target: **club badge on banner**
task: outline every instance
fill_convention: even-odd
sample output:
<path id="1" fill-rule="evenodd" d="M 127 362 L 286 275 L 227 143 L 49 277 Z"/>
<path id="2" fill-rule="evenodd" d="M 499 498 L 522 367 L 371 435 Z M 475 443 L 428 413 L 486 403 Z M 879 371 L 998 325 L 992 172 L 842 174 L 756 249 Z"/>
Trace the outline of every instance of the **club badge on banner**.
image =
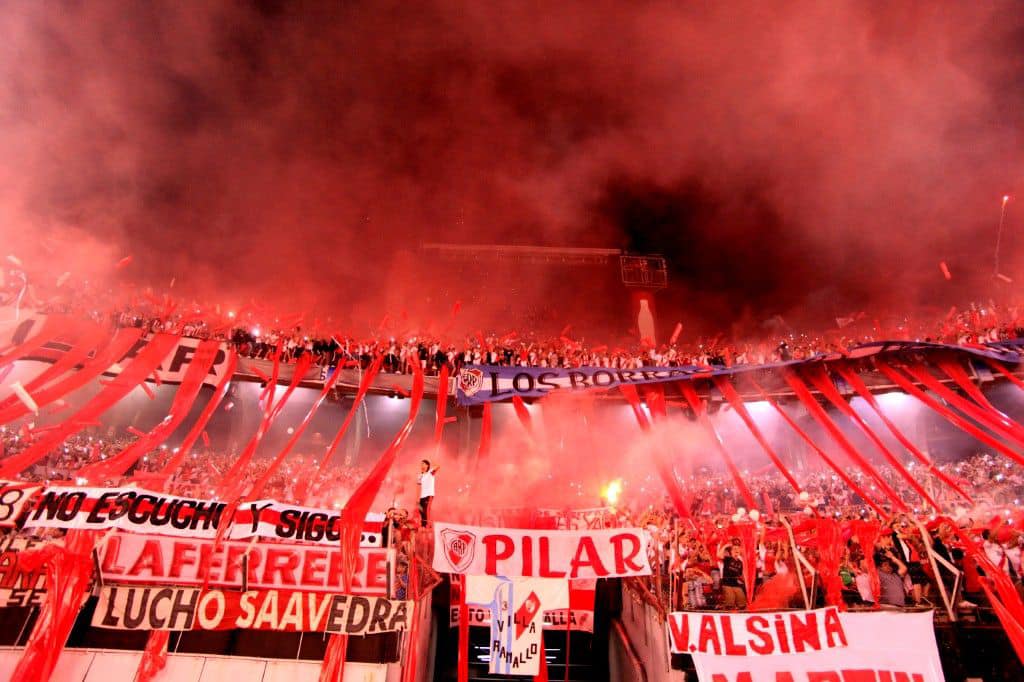
<path id="1" fill-rule="evenodd" d="M 912 680 L 916 682 L 945 682 L 935 640 L 932 612 L 840 612 L 833 607 L 809 611 L 746 613 L 678 612 L 669 614 L 667 632 L 672 653 L 691 653 L 700 682 L 776 682 L 780 680 L 807 682 L 856 679 L 887 680 Z"/>
<path id="2" fill-rule="evenodd" d="M 643 530 L 633 528 L 564 531 L 475 527 L 438 522 L 434 526 L 435 551 L 432 568 L 440 572 L 458 574 L 550 578 L 600 578 L 651 575 Z"/>
<path id="3" fill-rule="evenodd" d="M 104 583 L 188 586 L 200 586 L 208 579 L 210 587 L 304 590 L 312 592 L 337 591 L 341 586 L 342 563 L 340 548 L 294 543 L 225 541 L 218 546 L 213 540 L 197 540 L 125 533 L 117 533 L 108 540 L 99 557 L 100 577 Z M 353 594 L 384 596 L 387 592 L 387 549 L 364 547 L 359 552 L 352 587 Z"/>
<path id="4" fill-rule="evenodd" d="M 542 635 L 544 611 L 569 608 L 569 583 L 566 579 L 516 578 L 471 575 L 467 577 L 466 604 L 482 606 L 490 611 L 489 673 L 505 675 L 538 675 L 540 658 L 543 654 Z"/>
<path id="5" fill-rule="evenodd" d="M 373 597 L 274 590 L 252 590 L 245 592 L 209 590 L 204 593 L 198 588 L 146 587 L 103 587 L 91 622 L 94 627 L 127 630 L 191 630 L 256 629 L 299 632 L 322 632 L 351 635 L 365 635 L 405 630 L 409 624 L 410 602 Z"/>

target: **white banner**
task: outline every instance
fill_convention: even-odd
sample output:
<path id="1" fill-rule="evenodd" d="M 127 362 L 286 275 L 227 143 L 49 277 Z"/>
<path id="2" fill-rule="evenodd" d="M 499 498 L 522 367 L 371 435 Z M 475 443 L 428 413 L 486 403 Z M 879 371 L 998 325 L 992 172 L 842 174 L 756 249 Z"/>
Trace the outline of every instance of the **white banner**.
<path id="1" fill-rule="evenodd" d="M 433 566 L 438 572 L 472 575 L 551 578 L 597 578 L 650 575 L 651 571 L 648 560 L 645 534 L 641 529 L 631 528 L 567 531 L 475 527 L 435 522 L 434 529 L 435 548 Z"/>
<path id="2" fill-rule="evenodd" d="M 543 611 L 543 628 L 548 630 L 593 632 L 594 611 L 584 610 L 555 609 Z M 488 608 L 476 606 L 468 606 L 469 623 L 471 627 L 483 626 L 488 628 L 491 624 L 491 613 Z M 450 628 L 458 628 L 460 605 L 450 606 Z"/>
<path id="3" fill-rule="evenodd" d="M 340 511 L 303 507 L 269 500 L 242 503 L 236 512 L 233 524 L 229 531 L 229 538 L 242 539 L 254 536 L 286 540 L 318 543 L 337 547 L 340 541 Z M 382 530 L 385 514 L 371 513 L 366 516 L 361 538 L 361 547 L 382 547 Z"/>
<path id="4" fill-rule="evenodd" d="M 137 532 L 161 534 L 193 538 L 214 538 L 226 503 L 213 501 L 205 501 L 130 488 L 107 488 L 51 486 L 43 490 L 27 517 L 24 526 L 69 529 L 99 530 L 117 528 Z"/>
<path id="5" fill-rule="evenodd" d="M 711 613 L 672 613 L 669 618 L 668 635 L 673 652 L 692 653 L 699 680 L 703 682 L 845 682 L 849 680 L 905 680 L 909 682 L 945 682 L 934 636 L 933 612 L 839 612 L 832 608 L 812 611 L 739 614 Z"/>
<path id="6" fill-rule="evenodd" d="M 342 563 L 340 547 L 326 548 L 315 545 L 290 543 L 224 541 L 214 552 L 214 540 L 176 538 L 119 533 L 108 540 L 99 558 L 101 579 L 106 583 L 190 586 L 201 586 L 206 579 L 212 587 L 304 590 L 311 592 L 340 592 Z M 361 595 L 387 596 L 387 550 L 380 548 L 360 548 L 351 593 Z"/>
<path id="7" fill-rule="evenodd" d="M 470 605 L 481 605 L 491 611 L 489 659 L 489 673 L 504 675 L 538 675 L 540 658 L 544 655 L 542 638 L 543 612 L 549 609 L 563 609 L 569 606 L 568 580 L 536 578 L 509 578 L 469 575 L 466 586 L 466 602 Z"/>
<path id="8" fill-rule="evenodd" d="M 256 629 L 301 632 L 325 632 L 359 636 L 407 629 L 411 602 L 389 600 L 385 598 L 272 590 L 254 590 L 243 592 L 163 587 L 103 587 L 92 620 L 93 627 L 127 630 L 199 630 Z"/>
<path id="9" fill-rule="evenodd" d="M 26 518 L 23 526 L 69 529 L 120 529 L 134 532 L 209 539 L 216 537 L 227 503 L 218 501 L 193 499 L 135 488 L 51 487 L 42 489 Z M 236 539 L 256 537 L 317 543 L 328 546 L 339 545 L 340 511 L 300 507 L 269 500 L 243 503 L 237 509 L 227 537 Z M 371 513 L 366 516 L 361 534 L 361 546 L 382 547 L 383 514 Z M 18 494 L 17 490 L 10 488 L 1 491 L 14 499 Z M 0 526 L 5 509 L 0 505 Z M 19 504 L 24 505 L 26 500 L 20 498 Z"/>

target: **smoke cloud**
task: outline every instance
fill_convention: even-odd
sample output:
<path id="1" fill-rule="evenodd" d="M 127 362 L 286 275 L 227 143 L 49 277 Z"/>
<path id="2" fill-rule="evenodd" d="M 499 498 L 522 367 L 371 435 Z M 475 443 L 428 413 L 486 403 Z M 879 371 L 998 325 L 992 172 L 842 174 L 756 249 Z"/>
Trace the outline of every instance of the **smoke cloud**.
<path id="1" fill-rule="evenodd" d="M 938 303 L 992 291 L 992 257 L 1001 196 L 1019 191 L 1023 17 L 1014 3 L 806 2 L 757 3 L 571 2 L 147 2 L 6 3 L 0 14 L 0 243 L 31 266 L 163 289 L 175 277 L 177 292 L 231 302 L 257 298 L 287 310 L 327 310 L 353 325 L 376 321 L 386 312 L 420 320 L 444 316 L 456 300 L 466 300 L 464 325 L 473 326 L 473 289 L 522 302 L 557 300 L 569 287 L 583 295 L 562 303 L 556 329 L 601 305 L 587 294 L 591 271 L 538 274 L 527 284 L 515 269 L 453 281 L 419 249 L 423 242 L 605 246 L 666 255 L 674 285 L 658 304 L 663 317 L 721 328 L 740 319 L 756 324 L 774 313 L 828 317 L 858 309 Z M 1003 247 L 1004 273 L 1019 279 L 1016 208 L 1011 201 Z M 112 264 L 132 254 L 132 267 L 111 275 Z M 955 278 L 948 283 L 938 270 L 946 260 Z"/>

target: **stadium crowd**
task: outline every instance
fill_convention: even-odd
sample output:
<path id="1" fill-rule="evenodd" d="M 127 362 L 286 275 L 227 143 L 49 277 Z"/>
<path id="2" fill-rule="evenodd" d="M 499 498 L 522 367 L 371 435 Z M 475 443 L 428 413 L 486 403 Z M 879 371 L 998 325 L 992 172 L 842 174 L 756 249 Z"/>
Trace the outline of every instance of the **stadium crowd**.
<path id="1" fill-rule="evenodd" d="M 843 598 L 849 606 L 941 607 L 937 580 L 952 590 L 952 573 L 929 561 L 929 548 L 963 573 L 956 600 L 960 609 L 975 609 L 986 601 L 978 584 L 979 569 L 966 558 L 947 523 L 937 522 L 936 511 L 922 506 L 881 519 L 833 473 L 803 471 L 801 493 L 796 493 L 777 472 L 748 475 L 745 481 L 761 503 L 761 510 L 746 510 L 728 474 L 705 468 L 681 483 L 690 495 L 689 519 L 681 517 L 667 499 L 659 505 L 629 499 L 629 488 L 622 503 L 601 510 L 604 524 L 640 526 L 650 535 L 651 565 L 659 567 L 647 585 L 666 610 L 801 607 L 804 601 L 796 576 L 801 570 L 813 602 L 823 603 L 826 580 L 817 569 L 823 562 L 821 548 L 798 529 L 811 519 L 833 519 L 846 527 L 853 521 L 876 521 L 883 525 L 877 539 L 865 547 L 853 532 L 842 536 L 838 568 Z M 971 508 L 922 473 L 947 517 L 983 544 L 987 556 L 1021 587 L 1021 556 L 1024 545 L 1020 500 L 1024 495 L 1024 467 L 980 452 L 972 457 L 938 467 L 968 491 L 973 501 Z M 46 483 L 75 482 L 74 473 L 89 461 L 110 456 L 131 443 L 131 435 L 106 440 L 94 434 L 73 436 L 21 478 Z M 234 461 L 234 455 L 205 448 L 190 455 L 168 483 L 168 492 L 202 499 L 215 495 L 211 482 L 219 479 Z M 311 506 L 339 509 L 366 472 L 360 467 L 336 466 L 305 501 Z M 264 497 L 294 502 L 298 480 L 317 462 L 312 456 L 295 455 L 287 460 L 271 480 Z M 387 511 L 384 533 L 408 555 L 419 525 L 416 515 L 394 506 Z M 175 449 L 161 448 L 145 455 L 123 480 L 103 481 L 107 486 L 133 482 L 147 488 L 148 477 L 161 469 Z M 0 433 L 5 454 L 17 453 L 32 436 L 23 429 L 1 428 Z M 882 476 L 908 503 L 918 499 L 903 479 L 888 467 L 878 467 Z M 756 545 L 751 552 L 735 529 L 740 523 L 756 521 Z M 753 602 L 748 605 L 744 561 L 755 560 Z M 256 458 L 244 475 L 252 483 L 264 472 L 267 462 Z M 868 476 L 852 469 L 847 474 L 865 490 L 874 489 Z M 880 583 L 877 597 L 870 584 L 873 571 Z M 782 533 L 787 527 L 797 529 L 796 536 Z M 872 571 L 867 558 L 870 553 L 876 570 Z"/>
<path id="2" fill-rule="evenodd" d="M 435 375 L 444 364 L 452 370 L 467 364 L 549 367 L 594 366 L 616 368 L 648 366 L 731 366 L 801 359 L 822 353 L 843 352 L 850 347 L 876 340 L 915 340 L 962 344 L 980 344 L 1024 337 L 1024 306 L 1015 301 L 974 303 L 942 313 L 896 316 L 857 312 L 836 319 L 819 329 L 796 329 L 777 314 L 745 337 L 697 336 L 677 329 L 669 340 L 640 339 L 635 329 L 619 338 L 600 341 L 574 336 L 570 327 L 544 333 L 539 326 L 521 330 L 478 331 L 466 337 L 454 332 L 455 310 L 449 323 L 416 328 L 411 324 L 383 321 L 362 335 L 327 330 L 330 325 L 315 318 L 311 325 L 304 314 L 282 316 L 263 311 L 254 303 L 232 311 L 221 305 L 180 301 L 165 294 L 161 299 L 149 291 L 129 299 L 83 285 L 53 289 L 45 295 L 17 286 L 25 279 L 15 270 L 7 271 L 7 288 L 0 288 L 0 306 L 18 304 L 25 309 L 85 316 L 100 322 L 230 342 L 244 357 L 271 359 L 279 349 L 283 362 L 291 362 L 309 353 L 320 367 L 367 365 L 377 354 L 383 356 L 383 372 L 410 373 L 414 362 Z"/>

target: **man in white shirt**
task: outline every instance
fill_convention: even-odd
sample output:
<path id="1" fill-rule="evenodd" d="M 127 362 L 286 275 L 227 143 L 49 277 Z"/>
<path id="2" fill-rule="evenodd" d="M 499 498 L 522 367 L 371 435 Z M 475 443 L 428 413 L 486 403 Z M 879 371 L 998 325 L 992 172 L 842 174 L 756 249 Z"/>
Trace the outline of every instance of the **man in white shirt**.
<path id="1" fill-rule="evenodd" d="M 419 477 L 419 485 L 420 489 L 419 498 L 419 509 L 421 521 L 421 527 L 427 527 L 429 519 L 429 511 L 435 492 L 435 475 L 440 468 L 438 464 L 432 468 L 429 460 L 423 459 L 421 462 L 421 471 Z"/>

